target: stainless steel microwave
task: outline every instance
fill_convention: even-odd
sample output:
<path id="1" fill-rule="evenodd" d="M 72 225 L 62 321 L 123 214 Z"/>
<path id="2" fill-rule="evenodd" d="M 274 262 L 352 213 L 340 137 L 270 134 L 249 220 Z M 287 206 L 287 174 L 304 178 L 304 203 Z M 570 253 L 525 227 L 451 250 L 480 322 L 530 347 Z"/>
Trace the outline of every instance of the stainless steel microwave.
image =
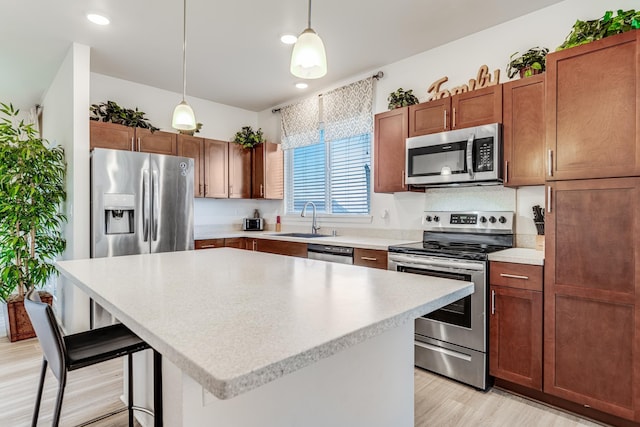
<path id="1" fill-rule="evenodd" d="M 500 123 L 480 126 L 409 138 L 406 141 L 406 183 L 410 185 L 427 187 L 453 185 L 494 185 L 502 183 L 502 129 Z"/>

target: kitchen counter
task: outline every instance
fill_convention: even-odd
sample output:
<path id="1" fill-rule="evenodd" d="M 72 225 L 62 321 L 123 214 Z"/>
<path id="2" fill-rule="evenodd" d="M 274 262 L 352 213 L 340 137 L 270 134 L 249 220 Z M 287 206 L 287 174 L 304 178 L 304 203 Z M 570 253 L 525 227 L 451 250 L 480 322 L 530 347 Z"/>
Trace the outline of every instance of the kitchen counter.
<path id="1" fill-rule="evenodd" d="M 495 261 L 513 263 L 536 265 L 544 266 L 544 251 L 540 251 L 527 248 L 512 248 L 495 252 L 489 254 L 488 257 L 490 261 Z"/>
<path id="2" fill-rule="evenodd" d="M 339 236 L 332 236 L 308 238 L 304 238 L 288 236 L 284 236 L 285 232 L 277 233 L 274 231 L 218 231 L 214 232 L 196 232 L 195 236 L 195 240 L 213 239 L 220 238 L 233 238 L 242 237 L 309 243 L 316 243 L 340 246 L 352 247 L 366 249 L 387 250 L 389 246 L 410 243 L 417 241 L 417 239 L 412 240 L 394 239 L 349 235 Z"/>
<path id="3" fill-rule="evenodd" d="M 273 405 L 264 404 L 267 412 L 282 399 L 283 391 L 273 392 L 268 387 L 282 387 L 289 375 L 294 388 L 310 383 L 322 384 L 324 378 L 335 378 L 334 370 L 317 373 L 332 363 L 323 360 L 343 360 L 338 366 L 349 365 L 342 384 L 320 386 L 318 399 L 295 392 L 286 399 L 300 399 L 298 410 L 295 402 L 288 402 L 286 415 L 307 411 L 309 405 L 320 405 L 332 395 L 357 388 L 350 393 L 350 399 L 363 400 L 363 411 L 351 413 L 349 408 L 331 408 L 327 416 L 336 417 L 343 409 L 345 418 L 332 425 L 350 425 L 356 413 L 375 425 L 384 425 L 385 415 L 374 413 L 379 410 L 409 417 L 412 424 L 412 398 L 409 405 L 388 398 L 389 387 L 380 383 L 380 400 L 362 396 L 374 386 L 370 383 L 380 369 L 392 374 L 391 389 L 402 387 L 405 398 L 413 395 L 412 365 L 413 319 L 472 293 L 473 284 L 422 276 L 228 248 L 209 251 L 190 251 L 58 262 L 58 270 L 163 355 L 163 376 L 167 367 L 174 366 L 204 388 L 196 394 L 200 399 L 167 397 L 167 391 L 178 387 L 164 387 L 165 415 L 170 411 L 166 405 L 190 405 L 202 403 L 202 407 L 177 409 L 185 418 L 175 425 L 194 425 L 185 421 L 195 413 L 203 413 L 202 420 L 211 420 L 211 415 L 232 413 L 239 425 L 250 425 L 255 421 L 239 422 L 240 418 L 252 416 L 248 408 L 238 409 L 235 400 L 257 396 L 254 400 L 264 402 L 275 398 Z M 217 406 L 210 414 L 202 397 L 207 390 Z M 388 358 L 361 372 L 354 367 L 373 363 L 384 354 Z M 284 412 L 269 423 L 263 420 L 260 425 L 283 425 Z M 317 425 L 333 423 L 319 415 Z M 184 383 L 181 390 L 193 390 L 193 384 Z M 404 362 L 388 365 L 401 354 Z M 375 350 L 359 351 L 375 344 Z M 264 388 L 267 394 L 257 394 Z"/>

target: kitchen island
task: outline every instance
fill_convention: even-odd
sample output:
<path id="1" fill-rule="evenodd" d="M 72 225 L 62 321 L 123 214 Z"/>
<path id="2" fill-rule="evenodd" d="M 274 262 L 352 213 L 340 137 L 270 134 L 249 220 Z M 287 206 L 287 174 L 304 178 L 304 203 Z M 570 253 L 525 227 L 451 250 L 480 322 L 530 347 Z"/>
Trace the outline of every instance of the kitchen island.
<path id="1" fill-rule="evenodd" d="M 215 425 L 220 426 L 413 426 L 413 319 L 471 294 L 473 287 L 471 283 L 422 276 L 228 248 L 58 262 L 58 269 L 82 290 L 152 346 L 163 358 L 163 396 L 165 426 Z"/>

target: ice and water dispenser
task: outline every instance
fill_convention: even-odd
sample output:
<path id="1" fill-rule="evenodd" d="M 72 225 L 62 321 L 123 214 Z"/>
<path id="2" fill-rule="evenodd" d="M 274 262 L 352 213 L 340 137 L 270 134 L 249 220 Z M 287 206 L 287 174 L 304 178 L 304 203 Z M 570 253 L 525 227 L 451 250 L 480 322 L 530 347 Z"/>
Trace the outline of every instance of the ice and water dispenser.
<path id="1" fill-rule="evenodd" d="M 119 194 L 109 193 L 103 195 L 103 202 L 105 217 L 105 234 L 134 234 L 135 200 L 134 194 Z"/>

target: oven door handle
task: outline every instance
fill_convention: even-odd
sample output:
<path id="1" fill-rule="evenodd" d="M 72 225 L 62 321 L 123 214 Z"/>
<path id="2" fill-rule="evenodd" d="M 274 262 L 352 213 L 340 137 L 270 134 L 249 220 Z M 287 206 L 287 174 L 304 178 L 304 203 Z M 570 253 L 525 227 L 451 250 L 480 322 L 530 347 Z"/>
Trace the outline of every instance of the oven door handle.
<path id="1" fill-rule="evenodd" d="M 468 355 L 451 350 L 425 343 L 417 341 L 413 341 L 415 345 L 423 348 L 429 350 L 446 355 L 450 356 L 470 362 L 472 358 Z"/>
<path id="2" fill-rule="evenodd" d="M 467 171 L 471 179 L 475 179 L 475 175 L 473 167 L 473 147 L 475 138 L 475 134 L 471 133 L 467 141 L 466 153 L 467 165 Z"/>
<path id="3" fill-rule="evenodd" d="M 480 271 L 484 270 L 485 267 L 483 262 L 479 263 L 473 263 L 455 260 L 450 261 L 442 260 L 435 260 L 431 258 L 419 257 L 421 258 L 416 258 L 399 255 L 395 255 L 389 260 L 400 265 L 409 265 L 413 267 L 426 267 L 430 266 L 433 267 L 461 269 L 467 270 Z"/>

